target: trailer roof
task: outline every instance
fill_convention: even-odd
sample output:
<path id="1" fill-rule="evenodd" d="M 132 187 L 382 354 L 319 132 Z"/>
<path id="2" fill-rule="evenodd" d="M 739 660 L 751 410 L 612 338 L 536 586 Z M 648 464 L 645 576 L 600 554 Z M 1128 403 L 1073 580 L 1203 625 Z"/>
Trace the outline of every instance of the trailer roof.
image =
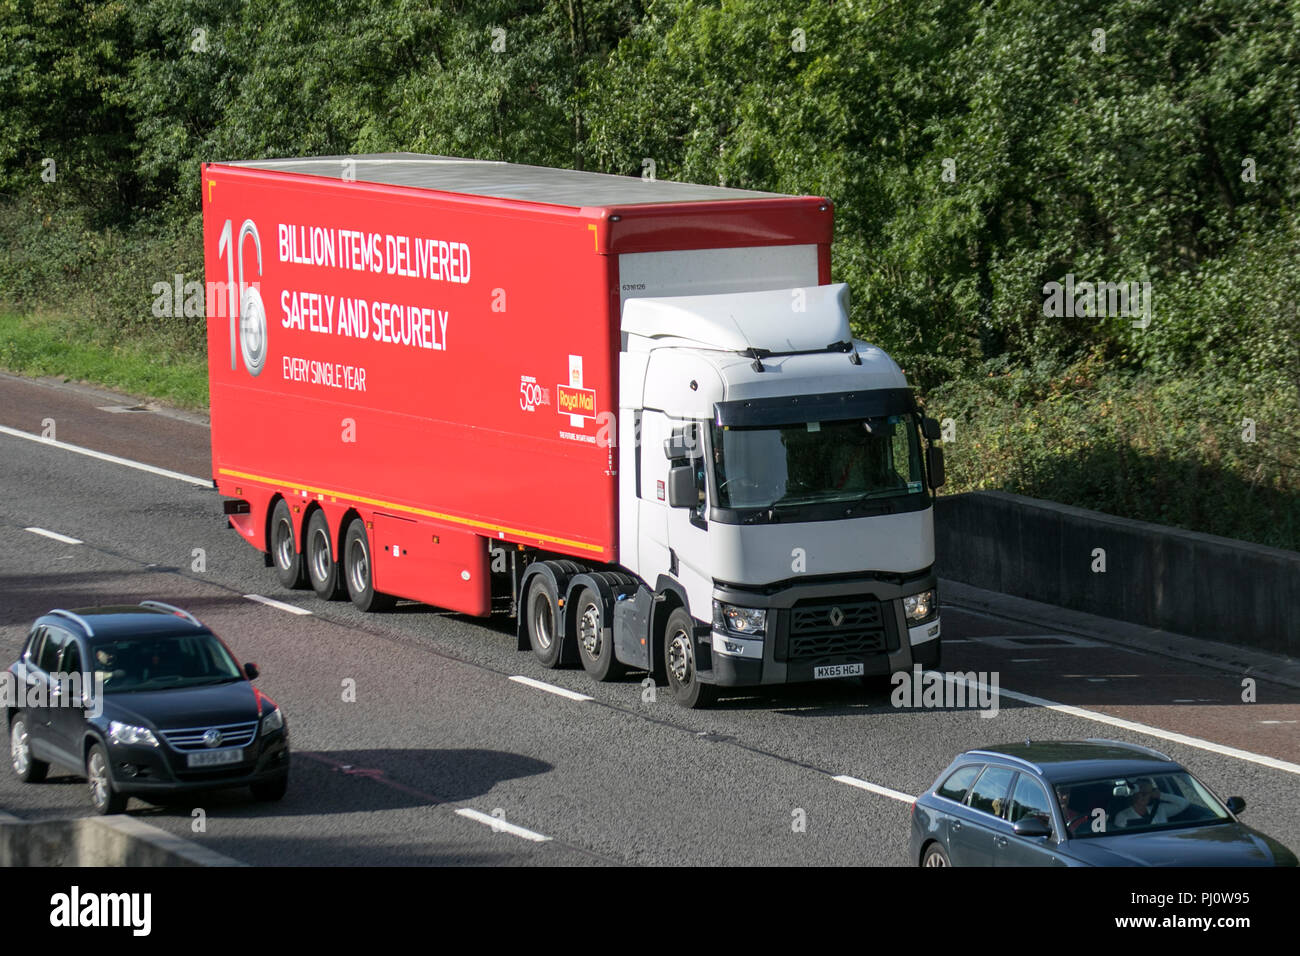
<path id="1" fill-rule="evenodd" d="M 788 197 L 784 194 L 657 180 L 647 181 L 635 177 L 489 161 L 400 152 L 367 155 L 272 159 L 231 162 L 226 165 L 342 179 L 351 160 L 350 173 L 358 181 L 575 207 L 621 206 L 642 204 Z"/>

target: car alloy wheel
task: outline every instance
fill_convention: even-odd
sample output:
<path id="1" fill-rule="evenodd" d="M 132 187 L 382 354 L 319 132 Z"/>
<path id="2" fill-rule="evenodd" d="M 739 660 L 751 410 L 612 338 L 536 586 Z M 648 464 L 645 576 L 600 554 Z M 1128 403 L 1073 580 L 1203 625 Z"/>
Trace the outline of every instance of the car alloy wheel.
<path id="1" fill-rule="evenodd" d="M 24 719 L 20 718 L 14 721 L 11 730 L 11 757 L 14 770 L 21 777 L 27 774 L 31 763 L 31 759 L 28 735 Z"/>
<path id="2" fill-rule="evenodd" d="M 107 756 L 102 745 L 97 744 L 92 747 L 87 760 L 86 771 L 93 809 L 100 814 L 110 814 L 121 813 L 125 808 L 127 800 L 113 788 Z"/>

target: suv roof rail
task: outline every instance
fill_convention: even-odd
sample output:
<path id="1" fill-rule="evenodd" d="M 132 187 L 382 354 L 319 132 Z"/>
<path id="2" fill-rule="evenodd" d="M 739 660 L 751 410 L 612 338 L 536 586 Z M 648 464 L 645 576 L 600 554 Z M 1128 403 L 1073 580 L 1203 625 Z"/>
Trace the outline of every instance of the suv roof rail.
<path id="1" fill-rule="evenodd" d="M 87 636 L 94 636 L 93 626 L 83 617 L 65 609 L 53 609 L 48 614 L 63 617 L 69 619 L 82 627 Z"/>
<path id="2" fill-rule="evenodd" d="M 151 600 L 147 600 L 139 602 L 139 606 L 162 611 L 180 616 L 197 627 L 203 627 L 202 623 L 191 613 L 173 605 L 159 601 Z"/>

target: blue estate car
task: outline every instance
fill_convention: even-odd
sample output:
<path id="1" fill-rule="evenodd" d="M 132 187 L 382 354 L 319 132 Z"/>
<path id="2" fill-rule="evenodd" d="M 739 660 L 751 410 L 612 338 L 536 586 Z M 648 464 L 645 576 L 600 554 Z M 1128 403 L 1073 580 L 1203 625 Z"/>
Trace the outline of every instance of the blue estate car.
<path id="1" fill-rule="evenodd" d="M 913 804 L 910 848 L 912 861 L 924 866 L 1297 866 L 1297 857 L 1281 843 L 1237 821 L 1246 804 L 1240 796 L 1222 801 L 1178 763 L 1155 750 L 1110 740 L 1025 742 L 963 752 Z"/>
<path id="2" fill-rule="evenodd" d="M 36 620 L 18 660 L 8 668 L 7 714 L 13 770 L 23 782 L 39 782 L 54 767 L 88 778 L 92 804 L 98 813 L 121 813 L 130 797 L 167 797 L 181 792 L 247 786 L 258 800 L 280 800 L 287 788 L 289 765 L 288 729 L 282 712 L 271 698 L 251 685 L 258 673 L 255 664 L 238 664 L 227 645 L 189 613 L 161 602 L 146 601 L 138 605 L 52 611 Z"/>

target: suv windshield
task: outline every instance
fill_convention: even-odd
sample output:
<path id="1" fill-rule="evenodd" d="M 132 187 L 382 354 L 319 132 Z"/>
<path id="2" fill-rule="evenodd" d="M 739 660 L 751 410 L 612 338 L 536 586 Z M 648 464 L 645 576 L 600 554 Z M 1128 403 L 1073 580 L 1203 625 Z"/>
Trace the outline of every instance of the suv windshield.
<path id="1" fill-rule="evenodd" d="M 92 665 L 96 678 L 102 679 L 105 693 L 155 690 L 211 684 L 243 679 L 242 672 L 220 641 L 213 634 L 187 634 L 174 636 L 128 638 L 94 643 L 92 650 Z"/>
<path id="2" fill-rule="evenodd" d="M 863 419 L 801 423 L 771 427 L 711 426 L 718 493 L 718 508 L 753 509 L 845 502 L 925 493 L 919 437 L 914 414 L 908 413 Z"/>
<path id="3" fill-rule="evenodd" d="M 1056 785 L 1056 792 L 1072 838 L 1083 838 L 1228 822 L 1232 819 L 1216 798 L 1187 772 L 1139 777 L 1108 778 Z"/>

